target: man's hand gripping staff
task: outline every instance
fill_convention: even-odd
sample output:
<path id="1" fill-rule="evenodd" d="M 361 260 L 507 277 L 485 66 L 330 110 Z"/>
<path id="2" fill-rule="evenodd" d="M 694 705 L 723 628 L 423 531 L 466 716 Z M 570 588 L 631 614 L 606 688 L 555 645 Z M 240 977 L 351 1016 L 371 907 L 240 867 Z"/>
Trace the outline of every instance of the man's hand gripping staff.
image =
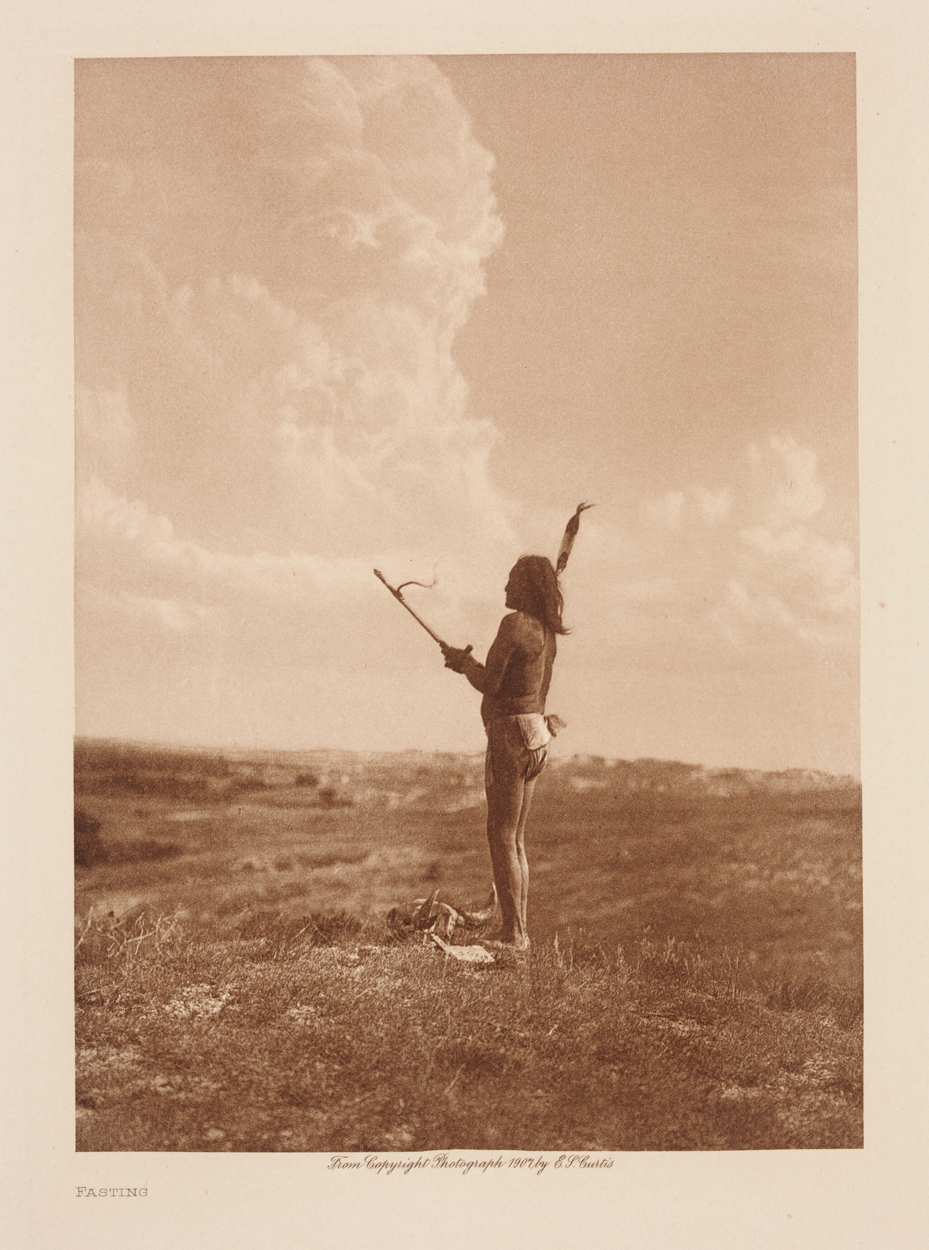
<path id="1" fill-rule="evenodd" d="M 445 661 L 445 667 L 459 674 L 463 673 L 465 661 L 473 649 L 470 645 L 464 649 L 459 649 L 451 647 L 443 643 L 441 645 L 442 651 Z"/>
<path id="2" fill-rule="evenodd" d="M 440 647 L 446 662 L 446 666 L 460 673 L 465 659 L 473 649 L 471 645 L 463 649 L 452 648 L 440 638 L 410 606 L 402 596 L 402 590 L 407 584 L 424 585 L 414 581 L 406 582 L 395 588 L 390 585 L 379 570 L 374 568 L 373 572 L 397 600 Z"/>

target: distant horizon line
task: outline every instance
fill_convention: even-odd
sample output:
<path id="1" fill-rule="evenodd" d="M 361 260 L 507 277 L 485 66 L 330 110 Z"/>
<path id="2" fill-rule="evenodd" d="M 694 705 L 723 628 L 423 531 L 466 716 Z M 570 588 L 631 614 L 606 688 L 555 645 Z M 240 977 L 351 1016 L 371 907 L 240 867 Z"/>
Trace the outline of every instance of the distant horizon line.
<path id="1" fill-rule="evenodd" d="M 479 757 L 484 750 L 460 751 L 423 748 L 371 749 L 327 746 L 292 748 L 265 746 L 206 745 L 201 743 L 183 742 L 74 733 L 74 742 L 92 742 L 203 753 L 233 752 L 238 754 L 257 753 L 271 753 L 279 755 L 340 754 L 371 756 L 422 755 Z M 711 765 L 680 760 L 669 757 L 642 756 L 632 759 L 595 752 L 573 752 L 567 759 L 576 758 L 598 759 L 606 762 L 679 764 L 685 767 L 705 770 L 712 773 L 734 772 L 772 774 L 813 774 L 837 778 L 849 778 L 856 784 L 861 784 L 860 772 L 831 772 L 825 769 L 803 766 L 780 768 L 764 768 L 739 765 Z"/>

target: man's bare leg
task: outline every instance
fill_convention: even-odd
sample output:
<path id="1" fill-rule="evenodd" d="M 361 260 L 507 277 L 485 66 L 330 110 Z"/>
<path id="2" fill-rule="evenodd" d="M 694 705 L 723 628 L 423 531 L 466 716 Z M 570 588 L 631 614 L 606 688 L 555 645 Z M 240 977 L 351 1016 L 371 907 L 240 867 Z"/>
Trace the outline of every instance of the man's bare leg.
<path id="1" fill-rule="evenodd" d="M 525 922 L 525 896 L 528 885 L 528 870 L 524 848 L 517 847 L 517 839 L 525 796 L 525 784 L 521 776 L 498 778 L 487 790 L 488 814 L 487 829 L 493 870 L 502 912 L 502 940 L 504 944 L 523 950 L 529 945 Z"/>
<path id="2" fill-rule="evenodd" d="M 522 801 L 516 831 L 516 849 L 521 871 L 521 882 L 519 908 L 522 929 L 526 937 L 525 945 L 529 944 L 528 932 L 527 909 L 529 878 L 529 869 L 525 846 L 525 830 L 532 803 L 537 776 L 524 782 Z"/>

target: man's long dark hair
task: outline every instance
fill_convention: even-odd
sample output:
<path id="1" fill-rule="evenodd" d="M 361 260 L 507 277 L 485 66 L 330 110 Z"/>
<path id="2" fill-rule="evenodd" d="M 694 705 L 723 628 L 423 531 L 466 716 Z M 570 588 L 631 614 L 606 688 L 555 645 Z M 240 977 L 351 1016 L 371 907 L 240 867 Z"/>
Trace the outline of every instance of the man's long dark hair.
<path id="1" fill-rule="evenodd" d="M 520 571 L 525 601 L 519 608 L 539 620 L 546 628 L 556 634 L 564 635 L 569 632 L 562 622 L 563 598 L 553 564 L 546 556 L 527 555 L 519 558 L 513 569 Z"/>

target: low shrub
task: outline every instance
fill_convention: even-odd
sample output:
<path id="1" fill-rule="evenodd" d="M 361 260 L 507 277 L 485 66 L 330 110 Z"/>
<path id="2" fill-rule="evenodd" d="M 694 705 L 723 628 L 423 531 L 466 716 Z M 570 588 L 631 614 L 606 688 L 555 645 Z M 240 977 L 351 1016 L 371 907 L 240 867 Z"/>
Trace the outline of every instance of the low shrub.
<path id="1" fill-rule="evenodd" d="M 109 852 L 100 835 L 101 821 L 79 808 L 75 808 L 74 817 L 74 862 L 77 867 L 91 867 L 96 864 L 108 862 Z"/>

